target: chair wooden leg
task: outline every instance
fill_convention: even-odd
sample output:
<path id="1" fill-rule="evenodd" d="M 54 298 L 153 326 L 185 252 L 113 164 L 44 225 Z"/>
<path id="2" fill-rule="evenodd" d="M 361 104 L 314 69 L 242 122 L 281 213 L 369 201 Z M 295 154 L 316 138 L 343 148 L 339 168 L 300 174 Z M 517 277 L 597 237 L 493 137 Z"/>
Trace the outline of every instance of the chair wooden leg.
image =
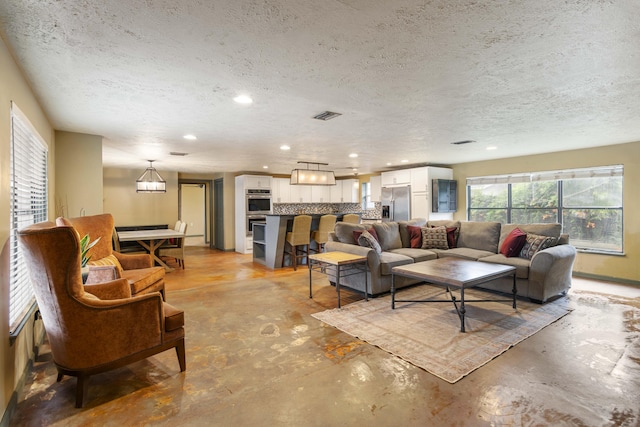
<path id="1" fill-rule="evenodd" d="M 185 346 L 184 339 L 182 339 L 176 346 L 176 352 L 178 359 L 180 367 L 180 371 L 182 372 L 186 371 L 186 363 Z"/>
<path id="2" fill-rule="evenodd" d="M 57 379 L 56 382 L 60 382 L 63 378 L 64 374 L 62 372 L 58 371 Z"/>
<path id="3" fill-rule="evenodd" d="M 81 374 L 77 376 L 76 395 L 76 408 L 82 408 L 84 405 L 84 400 L 86 396 L 88 391 L 89 377 L 88 375 Z"/>
<path id="4" fill-rule="evenodd" d="M 293 263 L 294 271 L 298 270 L 297 269 L 297 246 L 293 246 L 292 244 L 292 251 Z"/>

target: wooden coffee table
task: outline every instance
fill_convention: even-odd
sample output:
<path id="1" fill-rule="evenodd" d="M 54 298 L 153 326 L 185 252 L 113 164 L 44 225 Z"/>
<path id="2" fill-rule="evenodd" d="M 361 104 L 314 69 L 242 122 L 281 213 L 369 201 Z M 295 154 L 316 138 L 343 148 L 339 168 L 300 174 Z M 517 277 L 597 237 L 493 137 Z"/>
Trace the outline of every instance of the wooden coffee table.
<path id="1" fill-rule="evenodd" d="M 392 309 L 395 309 L 395 302 L 453 302 L 461 322 L 461 332 L 465 332 L 465 302 L 512 301 L 512 306 L 516 310 L 516 268 L 512 266 L 474 261 L 447 257 L 392 268 L 392 284 L 391 288 L 392 302 Z M 450 299 L 406 300 L 395 300 L 395 276 L 407 277 L 422 280 L 429 284 L 445 286 L 446 292 L 450 294 Z M 483 299 L 465 300 L 464 293 L 465 289 L 474 287 L 500 277 L 513 275 L 513 299 Z M 458 307 L 456 298 L 451 291 L 451 287 L 460 290 L 460 307 Z"/>
<path id="2" fill-rule="evenodd" d="M 340 291 L 340 278 L 354 274 L 365 274 L 365 282 L 364 297 L 368 301 L 367 257 L 338 251 L 333 251 L 309 255 L 308 259 L 309 275 L 309 298 L 312 298 L 312 271 L 318 271 L 324 274 L 327 274 L 326 270 L 328 266 L 335 267 L 336 275 L 336 286 L 338 302 L 338 308 L 341 308 Z"/>

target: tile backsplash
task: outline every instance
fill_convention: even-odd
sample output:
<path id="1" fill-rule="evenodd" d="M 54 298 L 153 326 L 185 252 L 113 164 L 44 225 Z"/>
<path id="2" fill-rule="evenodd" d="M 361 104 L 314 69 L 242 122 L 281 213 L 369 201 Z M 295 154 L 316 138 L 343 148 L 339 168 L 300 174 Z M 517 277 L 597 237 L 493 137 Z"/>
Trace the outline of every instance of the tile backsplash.
<path id="1" fill-rule="evenodd" d="M 373 219 L 379 219 L 381 216 L 381 204 L 376 202 L 373 209 L 363 210 L 359 203 L 273 203 L 273 213 L 281 215 L 293 215 L 305 213 L 312 214 L 327 214 L 338 213 L 342 214 L 351 213 L 356 213 L 361 214 L 362 218 Z"/>

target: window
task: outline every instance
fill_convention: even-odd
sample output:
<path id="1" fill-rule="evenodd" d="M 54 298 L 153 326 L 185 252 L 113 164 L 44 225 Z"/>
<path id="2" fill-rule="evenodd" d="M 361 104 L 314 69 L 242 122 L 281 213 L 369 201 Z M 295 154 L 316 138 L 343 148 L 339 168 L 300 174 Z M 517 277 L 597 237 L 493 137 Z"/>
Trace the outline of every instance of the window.
<path id="1" fill-rule="evenodd" d="M 562 223 L 564 233 L 568 233 L 572 244 L 579 249 L 615 253 L 623 253 L 623 166 L 616 165 L 604 167 L 473 178 L 467 179 L 468 209 L 467 216 L 470 221 L 495 221 L 503 223 Z"/>
<path id="2" fill-rule="evenodd" d="M 369 182 L 363 182 L 362 185 L 362 209 L 364 210 L 368 209 L 372 209 L 375 207 L 373 202 L 371 200 L 372 197 L 371 192 L 371 183 Z"/>
<path id="3" fill-rule="evenodd" d="M 12 102 L 11 111 L 10 194 L 10 285 L 9 302 L 10 332 L 13 336 L 18 332 L 25 318 L 34 304 L 35 300 L 31 283 L 17 238 L 17 231 L 31 224 L 48 220 L 47 207 L 48 202 L 47 191 L 47 146 L 23 113 Z"/>

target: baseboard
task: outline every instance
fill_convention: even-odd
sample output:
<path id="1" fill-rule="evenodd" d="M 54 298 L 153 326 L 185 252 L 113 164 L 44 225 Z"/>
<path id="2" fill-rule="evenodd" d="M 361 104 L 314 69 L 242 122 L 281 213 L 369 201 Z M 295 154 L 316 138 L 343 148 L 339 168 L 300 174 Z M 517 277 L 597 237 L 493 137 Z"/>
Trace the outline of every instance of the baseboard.
<path id="1" fill-rule="evenodd" d="M 623 284 L 636 286 L 640 286 L 640 281 L 628 279 L 611 277 L 607 276 L 585 273 L 577 272 L 573 271 L 572 276 L 587 279 L 598 280 Z"/>

